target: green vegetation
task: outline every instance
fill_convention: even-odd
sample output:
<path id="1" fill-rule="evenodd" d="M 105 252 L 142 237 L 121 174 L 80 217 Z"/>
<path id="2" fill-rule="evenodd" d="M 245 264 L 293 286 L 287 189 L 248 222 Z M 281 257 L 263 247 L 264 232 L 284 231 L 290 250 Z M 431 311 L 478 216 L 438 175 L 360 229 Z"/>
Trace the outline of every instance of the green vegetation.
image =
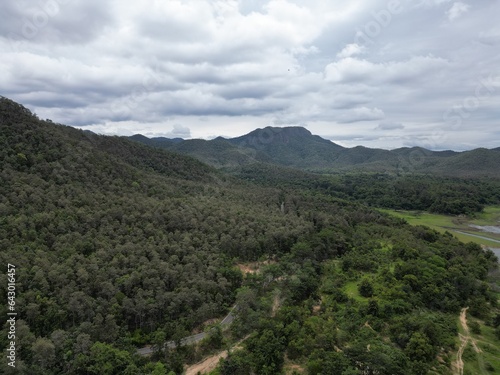
<path id="1" fill-rule="evenodd" d="M 464 374 L 479 374 L 483 375 L 496 374 L 500 371 L 500 351 L 498 342 L 499 342 L 498 338 L 495 334 L 495 328 L 492 321 L 484 321 L 476 319 L 470 320 L 469 318 L 469 325 L 471 338 L 466 347 L 463 354 L 464 366 Z"/>
<path id="2" fill-rule="evenodd" d="M 460 153 L 451 151 L 436 152 L 417 147 L 392 150 L 372 149 L 364 147 L 345 148 L 311 133 L 303 127 L 267 127 L 263 129 L 257 129 L 241 137 L 226 139 L 219 137 L 211 141 L 156 138 L 150 139 L 137 134 L 132 139 L 155 147 L 167 149 L 189 155 L 218 168 L 231 168 L 251 165 L 257 162 L 323 173 L 351 172 L 378 173 L 397 175 L 410 175 L 419 174 L 424 176 L 472 178 L 488 177 L 500 175 L 500 150 L 496 149 L 491 150 L 479 149 Z"/>
<path id="3" fill-rule="evenodd" d="M 227 367 L 236 374 L 264 373 L 277 374 L 282 372 L 284 357 L 306 369 L 308 374 L 359 374 L 373 370 L 380 374 L 427 374 L 432 367 L 436 373 L 448 374 L 456 347 L 457 329 L 456 322 L 461 306 L 469 304 L 476 306 L 473 313 L 490 317 L 497 298 L 484 283 L 474 285 L 472 281 L 481 274 L 486 277 L 488 268 L 494 267 L 494 257 L 473 243 L 465 245 L 450 236 L 443 236 L 428 228 L 393 225 L 389 228 L 381 217 L 358 223 L 352 237 L 348 237 L 346 249 L 340 260 L 323 260 L 321 253 L 335 247 L 334 242 L 325 246 L 325 238 L 331 238 L 323 230 L 300 239 L 299 246 L 294 246 L 291 253 L 278 258 L 279 269 L 268 268 L 259 275 L 244 280 L 244 284 L 261 280 L 259 292 L 252 296 L 252 307 L 239 314 L 234 327 L 235 335 L 251 322 L 254 332 L 243 348 L 224 361 L 217 373 L 224 374 Z M 268 296 L 277 288 L 281 289 L 282 304 L 274 318 L 269 310 Z M 304 274 L 317 275 L 321 283 L 304 285 Z M 248 306 L 248 295 L 245 291 L 244 302 L 237 298 L 243 306 Z M 262 283 L 271 273 L 274 280 L 271 284 Z"/>
<path id="4" fill-rule="evenodd" d="M 268 186 L 280 186 L 292 188 L 299 186 L 305 189 L 310 189 L 312 194 L 325 194 L 336 198 L 358 202 L 374 207 L 401 210 L 426 211 L 433 213 L 453 215 L 474 215 L 482 211 L 485 206 L 500 204 L 500 180 L 491 178 L 466 179 L 421 175 L 393 175 L 385 173 L 355 173 L 324 175 L 315 174 L 294 169 L 261 163 L 237 168 L 228 168 L 224 170 L 237 177 Z"/>
<path id="5" fill-rule="evenodd" d="M 121 138 L 100 136 L 39 120 L 21 106 L 2 98 L 0 109 L 0 157 L 2 168 L 0 174 L 0 226 L 1 262 L 16 264 L 18 284 L 18 331 L 23 332 L 18 341 L 20 363 L 31 373 L 86 373 L 94 365 L 93 356 L 101 356 L 104 347 L 92 351 L 97 342 L 113 347 L 110 355 L 140 368 L 143 361 L 135 355 L 136 346 L 183 337 L 201 327 L 206 320 L 225 315 L 234 302 L 237 288 L 241 285 L 242 275 L 233 265 L 233 258 L 254 260 L 265 254 L 287 252 L 300 235 L 314 230 L 312 219 L 314 202 L 304 204 L 304 216 L 282 214 L 280 207 L 281 190 L 257 188 L 233 180 L 191 158 L 152 148 Z M 37 362 L 32 347 L 39 338 L 54 353 L 54 360 L 44 367 Z M 164 363 L 167 369 L 181 368 L 190 353 L 180 352 Z M 0 344 L 5 348 L 7 335 L 2 333 Z M 0 313 L 5 314 L 7 304 L 1 304 Z M 5 296 L 6 283 L 2 282 L 2 292 Z"/>
<path id="6" fill-rule="evenodd" d="M 442 233 L 450 232 L 460 240 L 466 242 L 474 242 L 483 245 L 493 247 L 500 247 L 500 235 L 476 230 L 469 225 L 490 226 L 498 225 L 500 217 L 500 207 L 491 206 L 493 207 L 485 207 L 483 212 L 475 215 L 475 218 L 471 218 L 434 214 L 424 212 L 402 211 L 382 209 L 380 211 L 385 212 L 400 218 L 404 219 L 409 223 L 413 225 L 424 225 L 434 229 Z"/>
<path id="7" fill-rule="evenodd" d="M 308 374 L 426 374 L 433 368 L 434 373 L 447 374 L 457 346 L 456 317 L 465 305 L 479 325 L 478 337 L 484 337 L 493 356 L 500 339 L 498 296 L 488 276 L 498 268 L 496 256 L 473 243 L 463 244 L 451 235 L 421 226 L 411 226 L 403 220 L 372 209 L 368 205 L 398 208 L 405 202 L 410 206 L 443 207 L 444 212 L 460 206 L 473 213 L 499 199 L 500 191 L 496 180 L 422 179 L 413 183 L 409 177 L 371 174 L 323 176 L 264 163 L 218 171 L 190 157 L 144 145 L 122 137 L 106 137 L 43 121 L 16 103 L 0 97 L 0 262 L 15 264 L 17 284 L 17 370 L 1 367 L 4 374 L 182 374 L 184 367 L 246 338 L 220 365 L 213 374 L 280 374 L 296 365 Z M 179 344 L 184 337 L 209 329 L 235 305 L 235 321 L 227 332 L 215 328 L 197 345 L 165 347 L 167 340 Z M 243 274 L 236 264 L 260 260 L 260 272 Z M 476 217 L 483 223 L 493 219 L 498 211 L 487 210 Z M 151 344 L 154 352 L 150 357 L 139 357 L 137 349 Z M 7 347 L 7 324 L 0 334 L 0 346 Z M 484 354 L 484 365 L 497 368 L 498 362 Z M 282 142 L 291 132 L 273 136 L 274 142 Z M 2 277 L 1 292 L 6 295 L 6 277 Z M 0 313 L 6 316 L 8 304 L 2 303 Z M 315 138 L 314 143 L 327 147 L 326 141 Z M 422 194 L 415 194 L 419 183 L 423 184 Z"/>

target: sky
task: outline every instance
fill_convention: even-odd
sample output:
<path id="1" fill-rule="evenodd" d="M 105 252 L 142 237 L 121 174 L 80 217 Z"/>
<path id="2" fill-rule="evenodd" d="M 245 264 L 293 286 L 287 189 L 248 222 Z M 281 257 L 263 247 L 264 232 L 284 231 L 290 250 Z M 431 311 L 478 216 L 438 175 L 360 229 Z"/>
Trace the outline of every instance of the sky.
<path id="1" fill-rule="evenodd" d="M 460 151 L 481 147 L 500 147 L 500 0 L 269 0 L 15 0 L 0 1 L 0 94 L 26 106 L 42 118 L 103 134 L 132 135 L 211 139 L 217 136 L 235 137 L 266 126 L 303 126 L 313 133 L 346 147 L 362 146 L 387 149 L 420 146 L 435 150 L 451 149 Z"/>

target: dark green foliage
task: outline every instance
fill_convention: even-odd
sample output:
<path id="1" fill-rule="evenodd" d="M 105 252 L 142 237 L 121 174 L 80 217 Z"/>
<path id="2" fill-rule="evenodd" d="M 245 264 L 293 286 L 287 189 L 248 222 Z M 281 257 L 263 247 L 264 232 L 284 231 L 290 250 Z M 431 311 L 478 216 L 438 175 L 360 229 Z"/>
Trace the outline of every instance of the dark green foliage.
<path id="1" fill-rule="evenodd" d="M 481 333 L 481 328 L 480 324 L 476 321 L 472 321 L 468 323 L 470 330 L 473 334 L 477 334 L 480 335 Z"/>
<path id="2" fill-rule="evenodd" d="M 491 178 L 475 179 L 470 179 L 422 175 L 395 176 L 386 174 L 347 174 L 334 176 L 324 182 L 317 181 L 318 187 L 324 189 L 334 196 L 352 199 L 374 206 L 405 210 L 420 210 L 453 215 L 470 214 L 481 211 L 485 204 L 500 204 L 500 181 Z M 491 177 L 497 177 L 499 174 L 492 174 Z"/>
<path id="3" fill-rule="evenodd" d="M 252 362 L 248 355 L 242 351 L 237 351 L 237 352 L 229 354 L 227 358 L 223 361 L 220 367 L 220 375 L 250 375 L 252 367 Z"/>
<path id="4" fill-rule="evenodd" d="M 142 145 L 119 137 L 105 137 L 39 120 L 23 107 L 0 98 L 0 229 L 1 263 L 16 263 L 18 322 L 18 353 L 28 374 L 102 374 L 181 373 L 185 362 L 197 360 L 194 347 L 163 350 L 164 341 L 178 341 L 201 328 L 207 320 L 223 316 L 236 303 L 231 333 L 238 338 L 251 334 L 243 349 L 232 353 L 219 368 L 222 374 L 279 374 L 286 357 L 306 364 L 311 373 L 361 374 L 371 372 L 382 374 L 421 374 L 432 364 L 438 351 L 452 349 L 457 332 L 454 322 L 461 307 L 470 306 L 470 313 L 488 318 L 494 303 L 490 287 L 484 282 L 496 259 L 476 245 L 463 243 L 423 227 L 415 228 L 349 200 L 372 203 L 432 205 L 441 180 L 430 178 L 421 195 L 409 179 L 369 176 L 321 176 L 265 165 L 252 183 L 228 176 L 189 157 Z M 443 186 L 447 204 L 463 193 L 464 208 L 475 211 L 474 200 L 486 205 L 498 198 L 495 182 L 485 184 L 468 181 L 449 180 Z M 261 259 L 273 260 L 259 272 L 243 276 L 236 263 Z M 215 328 L 204 343 L 209 351 L 224 347 L 223 333 Z M 157 347 L 151 361 L 135 355 L 137 347 L 149 344 Z M 277 143 L 294 134 L 275 134 Z M 221 140 L 215 146 L 228 151 L 227 141 Z M 247 180 L 252 178 L 252 170 L 241 169 Z M 5 346 L 7 336 L 3 327 L 0 345 Z M 6 314 L 6 304 L 0 306 L 0 314 Z M 393 188 L 402 194 L 396 199 Z M 326 147 L 324 140 L 313 141 Z M 376 189 L 387 189 L 385 196 Z M 485 198 L 489 190 L 492 201 Z"/>
<path id="5" fill-rule="evenodd" d="M 274 186 L 278 184 L 285 187 L 294 186 L 300 186 L 307 189 L 314 187 L 313 193 L 320 191 L 337 198 L 362 202 L 371 206 L 405 210 L 426 211 L 452 215 L 473 214 L 482 210 L 485 205 L 500 204 L 500 198 L 500 171 L 476 178 L 470 178 L 447 176 L 440 173 L 436 175 L 422 174 L 405 174 L 400 176 L 387 173 L 338 173 L 326 176 L 268 164 L 255 164 L 247 166 L 229 169 L 231 173 L 239 177 L 264 184 Z"/>
<path id="6" fill-rule="evenodd" d="M 207 337 L 203 340 L 202 345 L 211 350 L 217 349 L 221 349 L 223 347 L 224 341 L 224 337 L 223 337 L 221 328 L 217 325 L 209 330 Z"/>
<path id="7" fill-rule="evenodd" d="M 330 141 L 310 133 L 307 129 L 299 127 L 267 127 L 263 129 L 258 129 L 240 137 L 229 139 L 219 137 L 211 141 L 199 140 L 175 140 L 160 138 L 149 139 L 136 134 L 132 139 L 146 144 L 179 152 L 193 156 L 206 163 L 217 167 L 232 168 L 244 168 L 257 162 L 271 164 L 282 167 L 290 167 L 326 173 L 345 171 L 389 173 L 394 175 L 429 174 L 437 176 L 464 177 L 487 177 L 498 176 L 500 172 L 500 153 L 496 150 L 479 149 L 460 153 L 451 151 L 435 152 L 417 147 L 396 149 L 392 151 L 362 147 L 344 148 Z"/>
<path id="8" fill-rule="evenodd" d="M 500 327 L 497 327 L 495 330 L 495 335 L 498 340 L 500 340 Z"/>
<path id="9" fill-rule="evenodd" d="M 75 361 L 75 374 L 117 375 L 129 372 L 134 365 L 131 357 L 128 352 L 122 351 L 103 343 L 96 342 L 90 349 L 89 355 L 80 354 Z"/>
<path id="10" fill-rule="evenodd" d="M 372 297 L 373 295 L 373 287 L 371 282 L 367 279 L 363 279 L 360 284 L 358 288 L 358 290 L 361 296 L 366 297 Z"/>
<path id="11" fill-rule="evenodd" d="M 286 346 L 285 338 L 280 327 L 272 327 L 261 331 L 256 335 L 248 339 L 247 342 L 248 351 L 252 353 L 252 361 L 256 373 L 264 375 L 272 375 L 280 373 L 284 362 L 284 353 Z"/>
<path id="12" fill-rule="evenodd" d="M 313 225 L 307 217 L 284 215 L 276 205 L 279 200 L 280 190 L 256 188 L 229 178 L 191 158 L 151 148 L 117 137 L 105 137 L 42 121 L 15 103 L 2 99 L 0 105 L 0 164 L 0 238 L 2 263 L 16 263 L 18 273 L 19 313 L 24 317 L 28 331 L 35 337 L 18 351 L 26 362 L 35 365 L 34 352 L 50 345 L 31 346 L 38 339 L 48 338 L 56 332 L 66 332 L 65 342 L 55 347 L 56 365 L 59 372 L 67 371 L 78 359 L 78 353 L 87 353 L 95 342 L 108 343 L 121 350 L 163 339 L 173 339 L 179 331 L 183 336 L 208 319 L 224 315 L 233 304 L 242 280 L 242 273 L 235 268 L 231 259 L 252 260 L 264 254 L 287 252 L 299 236 L 313 231 Z M 305 204 L 305 213 L 313 208 Z M 1 335 L 2 346 L 7 335 Z M 47 365 L 39 361 L 37 367 Z"/>

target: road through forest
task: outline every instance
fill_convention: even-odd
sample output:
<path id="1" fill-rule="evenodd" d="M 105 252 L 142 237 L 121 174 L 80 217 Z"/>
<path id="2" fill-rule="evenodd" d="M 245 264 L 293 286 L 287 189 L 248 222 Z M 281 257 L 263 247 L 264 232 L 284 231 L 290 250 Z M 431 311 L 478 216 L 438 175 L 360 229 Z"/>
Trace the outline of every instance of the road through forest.
<path id="1" fill-rule="evenodd" d="M 203 332 L 201 333 L 185 337 L 181 339 L 180 344 L 181 346 L 186 345 L 190 345 L 201 341 L 207 336 L 208 332 Z M 236 307 L 234 306 L 225 318 L 220 322 L 220 326 L 228 326 L 234 321 L 234 317 L 233 312 Z M 142 356 L 150 355 L 154 352 L 154 348 L 150 346 L 146 346 L 137 350 L 137 353 Z M 173 341 L 169 341 L 164 344 L 168 348 L 175 348 L 177 344 Z"/>

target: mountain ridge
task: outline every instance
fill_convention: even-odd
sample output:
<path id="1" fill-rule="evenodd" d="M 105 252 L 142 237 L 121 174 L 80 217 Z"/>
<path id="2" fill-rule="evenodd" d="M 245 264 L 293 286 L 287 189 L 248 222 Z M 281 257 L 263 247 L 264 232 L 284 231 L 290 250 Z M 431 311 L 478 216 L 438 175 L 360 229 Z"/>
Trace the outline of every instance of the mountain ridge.
<path id="1" fill-rule="evenodd" d="M 130 147 L 122 147 L 111 137 L 107 138 L 87 131 L 79 131 L 81 136 L 108 150 L 111 154 L 136 166 L 144 166 L 168 173 L 187 174 L 180 168 L 164 165 L 164 155 L 151 156 L 158 151 L 150 151 L 134 145 L 143 144 L 150 148 L 163 149 L 171 153 L 167 159 L 178 165 L 188 165 L 196 160 L 204 163 L 195 167 L 191 166 L 185 168 L 200 171 L 203 164 L 219 169 L 240 167 L 260 163 L 265 163 L 319 173 L 370 172 L 396 174 L 420 174 L 439 175 L 451 177 L 485 177 L 500 178 L 500 147 L 492 149 L 480 148 L 461 152 L 449 150 L 434 151 L 419 147 L 405 147 L 392 150 L 379 149 L 360 146 L 346 148 L 312 133 L 306 128 L 297 126 L 285 127 L 269 127 L 259 128 L 239 137 L 231 138 L 218 137 L 211 140 L 156 137 L 151 138 L 138 134 L 128 137 L 115 137 L 131 143 Z M 4 123 L 28 123 L 41 120 L 20 104 L 1 96 L 0 120 Z M 186 155 L 194 159 L 188 163 L 185 159 L 176 160 L 179 154 Z M 150 153 L 146 159 L 141 154 Z M 49 119 L 45 123 L 54 124 Z M 128 154 L 133 149 L 133 155 Z M 200 176 L 207 173 L 200 172 Z"/>
<path id="2" fill-rule="evenodd" d="M 167 139 L 152 138 L 141 142 L 193 156 L 206 163 L 218 168 L 224 168 L 259 163 L 267 163 L 321 173 L 329 173 L 355 171 L 400 174 L 404 173 L 435 174 L 457 177 L 500 177 L 500 148 L 490 149 L 481 148 L 461 152 L 450 150 L 434 151 L 419 147 L 405 147 L 389 150 L 359 146 L 347 148 L 312 133 L 304 127 L 268 127 L 256 129 L 244 135 L 233 138 L 218 137 L 214 139 L 201 141 L 196 139 L 185 140 L 174 143 Z"/>

